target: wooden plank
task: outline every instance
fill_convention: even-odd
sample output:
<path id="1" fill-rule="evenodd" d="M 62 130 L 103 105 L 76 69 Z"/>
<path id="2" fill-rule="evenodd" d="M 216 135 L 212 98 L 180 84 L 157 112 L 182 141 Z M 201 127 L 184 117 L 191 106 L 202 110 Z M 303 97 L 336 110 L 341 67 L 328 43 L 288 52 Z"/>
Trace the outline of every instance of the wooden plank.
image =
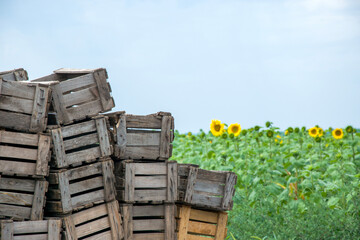
<path id="1" fill-rule="evenodd" d="M 13 240 L 14 230 L 14 226 L 12 221 L 0 221 L 1 233 L 1 240 Z"/>
<path id="2" fill-rule="evenodd" d="M 0 157 L 16 158 L 21 159 L 33 160 L 37 160 L 38 156 L 37 151 L 36 149 L 29 149 L 17 147 L 7 146 L 0 145 Z"/>
<path id="3" fill-rule="evenodd" d="M 96 125 L 94 120 L 90 120 L 85 122 L 74 124 L 67 126 L 61 127 L 63 138 L 65 138 L 81 134 L 89 132 L 94 132 L 97 130 Z"/>
<path id="4" fill-rule="evenodd" d="M 140 115 L 133 115 L 127 114 L 126 116 L 127 128 L 134 128 L 153 129 L 161 129 L 162 124 L 162 120 L 161 117 L 153 115 L 148 115 L 144 116 Z"/>
<path id="5" fill-rule="evenodd" d="M 33 85 L 26 83 L 19 82 L 7 81 L 3 80 L 2 83 L 1 94 L 4 95 L 16 97 L 25 99 L 34 100 L 35 91 L 36 87 Z"/>
<path id="6" fill-rule="evenodd" d="M 107 202 L 109 202 L 115 200 L 116 191 L 115 188 L 115 179 L 113 170 L 114 168 L 112 159 L 108 161 L 106 161 L 102 162 L 102 169 L 104 185 L 104 192 L 105 196 L 104 200 Z"/>
<path id="7" fill-rule="evenodd" d="M 146 146 L 141 147 L 137 146 L 135 147 L 127 146 L 125 149 L 125 151 L 122 156 L 121 154 L 119 157 L 123 159 L 159 159 L 160 155 L 159 154 L 159 147 L 157 146 Z"/>
<path id="8" fill-rule="evenodd" d="M 91 148 L 84 150 L 67 154 L 67 161 L 69 165 L 81 162 L 88 160 L 95 159 L 101 157 L 100 148 L 98 147 L 93 147 L 95 148 Z"/>
<path id="9" fill-rule="evenodd" d="M 45 221 L 41 220 L 39 221 L 31 221 L 15 222 L 13 223 L 14 227 L 14 234 L 20 235 L 19 234 L 33 233 L 48 232 L 48 221 Z"/>
<path id="10" fill-rule="evenodd" d="M 56 113 L 56 118 L 59 124 L 64 124 L 71 122 L 67 114 L 66 108 L 64 103 L 65 101 L 64 97 L 63 96 L 60 84 L 57 84 L 52 86 L 52 104 Z"/>
<path id="11" fill-rule="evenodd" d="M 226 180 L 225 191 L 224 196 L 222 201 L 221 206 L 224 210 L 231 210 L 232 206 L 232 198 L 234 195 L 235 191 L 235 187 L 237 179 L 237 175 L 234 173 L 227 173 L 226 176 Z"/>
<path id="12" fill-rule="evenodd" d="M 0 94 L 2 94 L 2 90 L 1 92 L 3 83 L 1 76 L 0 78 Z"/>
<path id="13" fill-rule="evenodd" d="M 167 194 L 167 193 L 166 189 L 159 189 L 155 190 L 135 190 L 134 196 L 134 200 L 137 201 L 162 201 L 166 200 Z"/>
<path id="14" fill-rule="evenodd" d="M 228 172 L 220 171 L 212 171 L 201 169 L 199 169 L 198 174 L 198 179 L 203 179 L 205 180 L 218 182 L 225 183 L 226 181 L 226 173 Z"/>
<path id="15" fill-rule="evenodd" d="M 18 113 L 4 111 L 0 110 L 0 126 L 6 128 L 29 132 L 29 128 L 31 119 L 31 117 L 32 116 Z"/>
<path id="16" fill-rule="evenodd" d="M 72 209 L 73 211 L 73 205 L 70 192 L 70 188 L 69 183 L 70 179 L 69 175 L 69 171 L 65 171 L 63 172 L 59 172 L 58 175 L 59 187 L 61 195 L 61 200 L 62 212 L 70 212 Z"/>
<path id="17" fill-rule="evenodd" d="M 28 80 L 28 76 L 27 71 L 21 68 L 17 69 L 16 69 L 9 71 L 0 72 L 0 79 L 3 79 L 7 81 L 24 81 Z M 1 90 L 0 92 L 1 94 Z"/>
<path id="18" fill-rule="evenodd" d="M 74 78 L 65 80 L 60 83 L 61 88 L 61 92 L 66 94 L 68 92 L 79 90 L 80 90 L 86 87 L 90 87 L 94 85 L 95 84 L 95 80 L 93 76 L 94 75 L 90 73 L 85 75 L 84 75 Z"/>
<path id="19" fill-rule="evenodd" d="M 101 70 L 105 70 L 104 68 L 88 69 L 79 69 L 65 68 L 62 68 L 52 71 L 57 74 L 86 74 Z"/>
<path id="20" fill-rule="evenodd" d="M 60 240 L 61 238 L 60 234 L 61 228 L 61 221 L 59 220 L 48 220 L 48 236 L 47 240 Z"/>
<path id="21" fill-rule="evenodd" d="M 70 184 L 69 189 L 71 195 L 74 194 L 79 193 L 84 191 L 88 191 L 88 190 L 97 188 L 102 187 L 104 186 L 103 179 L 103 178 L 104 177 L 101 176 L 97 177 L 89 179 L 74 183 Z"/>
<path id="22" fill-rule="evenodd" d="M 124 240 L 132 240 L 133 238 L 133 205 L 131 204 L 122 204 L 120 207 L 121 213 L 123 220 L 124 238 Z"/>
<path id="23" fill-rule="evenodd" d="M 120 157 L 123 156 L 124 156 L 127 143 L 127 135 L 126 128 L 127 130 L 126 121 L 126 117 L 125 115 L 121 115 L 116 126 L 116 140 L 117 142 L 118 152 L 116 155 Z"/>
<path id="24" fill-rule="evenodd" d="M 101 189 L 99 190 L 84 194 L 71 198 L 71 201 L 73 209 L 75 209 L 81 206 L 85 205 L 89 203 L 93 203 L 99 201 L 104 200 L 105 196 L 104 191 L 105 190 Z"/>
<path id="25" fill-rule="evenodd" d="M 17 112 L 21 113 L 30 114 L 32 113 L 33 105 L 33 100 L 17 98 L 10 96 L 0 95 L 0 109 L 8 111 Z"/>
<path id="26" fill-rule="evenodd" d="M 17 206 L 2 204 L 0 204 L 0 215 L 10 217 L 22 219 L 30 219 L 30 215 L 31 209 L 27 207 Z"/>
<path id="27" fill-rule="evenodd" d="M 14 204 L 22 206 L 31 206 L 32 204 L 33 199 L 33 195 L 29 194 L 27 194 L 11 192 L 0 191 L 0 203 L 5 204 Z"/>
<path id="28" fill-rule="evenodd" d="M 100 100 L 97 100 L 82 104 L 76 107 L 74 107 L 67 109 L 67 114 L 70 120 L 77 120 L 84 119 L 87 117 L 91 117 L 97 115 L 97 114 L 102 112 L 102 110 Z"/>
<path id="29" fill-rule="evenodd" d="M 188 233 L 193 233 L 210 236 L 214 236 L 216 233 L 216 225 L 212 224 L 199 222 L 193 221 L 189 221 L 188 228 Z"/>
<path id="30" fill-rule="evenodd" d="M 76 225 L 81 224 L 81 223 L 86 222 L 99 217 L 106 216 L 108 213 L 107 206 L 106 208 L 105 204 L 101 204 L 103 205 L 96 206 L 79 212 L 73 214 L 72 216 L 72 220 L 75 226 Z"/>
<path id="31" fill-rule="evenodd" d="M 149 219 L 141 220 L 135 219 L 137 220 L 133 220 L 134 229 L 132 230 L 137 231 L 150 231 L 159 230 L 157 231 L 165 230 L 165 223 L 164 219 L 155 219 L 147 220 Z"/>
<path id="32" fill-rule="evenodd" d="M 194 185 L 195 187 L 196 180 L 198 173 L 199 168 L 197 167 L 190 166 L 189 168 L 189 172 L 187 180 L 187 184 L 185 193 L 184 200 L 183 201 L 188 203 L 192 203 L 193 194 L 194 190 Z"/>
<path id="33" fill-rule="evenodd" d="M 188 234 L 187 236 L 187 240 L 208 240 L 212 238 L 196 235 Z"/>
<path id="34" fill-rule="evenodd" d="M 48 176 L 49 172 L 49 168 L 48 165 L 51 155 L 50 148 L 51 140 L 49 136 L 41 135 L 39 135 L 38 148 L 38 156 L 36 166 L 36 175 L 43 176 Z"/>
<path id="35" fill-rule="evenodd" d="M 164 205 L 146 205 L 140 206 L 142 205 L 136 205 L 138 206 L 133 206 L 133 216 L 136 217 L 148 217 L 148 216 L 152 217 L 156 217 L 165 216 L 165 210 Z"/>
<path id="36" fill-rule="evenodd" d="M 135 163 L 135 169 L 136 175 L 166 175 L 167 173 L 167 164 L 164 162 L 160 162 L 156 163 Z"/>
<path id="37" fill-rule="evenodd" d="M 48 234 L 36 234 L 34 235 L 26 235 L 26 240 L 48 240 Z M 14 240 L 24 240 L 24 236 L 14 236 Z"/>
<path id="38" fill-rule="evenodd" d="M 175 161 L 170 161 L 168 162 L 167 163 L 168 170 L 167 173 L 167 202 L 174 202 L 178 200 L 178 191 L 177 193 L 178 185 L 178 175 L 177 162 Z"/>
<path id="39" fill-rule="evenodd" d="M 101 70 L 103 71 L 98 71 L 94 72 L 94 78 L 96 83 L 98 87 L 99 94 L 103 110 L 103 111 L 107 111 L 111 110 L 114 106 L 114 103 L 112 98 L 110 94 L 110 90 L 106 81 L 107 75 L 105 70 Z"/>
<path id="40" fill-rule="evenodd" d="M 201 194 L 194 193 L 192 197 L 191 205 L 192 204 L 200 206 L 203 206 L 218 210 L 222 210 L 221 208 L 222 198 L 216 197 L 205 196 Z"/>
<path id="41" fill-rule="evenodd" d="M 206 222 L 216 224 L 218 220 L 218 212 L 204 211 L 203 210 L 191 209 L 190 215 L 190 219 L 192 220 Z"/>
<path id="42" fill-rule="evenodd" d="M 122 240 L 124 236 L 123 228 L 122 228 L 120 215 L 119 212 L 119 208 L 117 200 L 106 204 L 108 212 L 108 217 L 111 230 L 112 239 L 115 239 Z"/>
<path id="43" fill-rule="evenodd" d="M 175 217 L 175 204 L 166 204 L 165 207 L 165 238 L 168 239 L 175 239 L 175 230 L 176 226 Z"/>
<path id="44" fill-rule="evenodd" d="M 51 92 L 50 88 L 44 86 L 36 85 L 36 88 L 33 106 L 31 119 L 30 124 L 30 132 L 40 132 L 45 130 L 47 125 L 47 118 L 49 103 L 49 99 Z"/>
<path id="45" fill-rule="evenodd" d="M 134 180 L 135 188 L 163 188 L 167 187 L 167 176 L 165 175 L 157 175 L 153 176 L 136 176 Z"/>
<path id="46" fill-rule="evenodd" d="M 94 145 L 99 143 L 98 134 L 96 133 L 91 133 L 93 134 L 86 135 L 79 137 L 74 138 L 66 140 L 63 142 L 65 150 L 66 151 L 82 147 L 90 145 Z"/>
<path id="47" fill-rule="evenodd" d="M 224 186 L 219 183 L 212 181 L 208 181 L 200 179 L 197 179 L 194 187 L 194 191 L 199 191 L 203 192 L 210 193 L 215 196 L 224 196 Z"/>
<path id="48" fill-rule="evenodd" d="M 63 218 L 64 232 L 67 240 L 78 240 L 77 233 L 74 222 L 73 221 L 72 216 L 68 216 Z"/>
<path id="49" fill-rule="evenodd" d="M 187 240 L 187 237 L 190 213 L 191 212 L 191 208 L 192 207 L 183 205 L 183 206 L 180 207 L 180 211 L 179 215 L 180 221 L 178 229 L 178 240 Z"/>
<path id="50" fill-rule="evenodd" d="M 77 227 L 76 228 L 76 234 L 78 238 L 81 238 L 91 234 L 102 230 L 110 227 L 108 217 L 105 217 L 98 219 L 82 225 Z"/>
<path id="51" fill-rule="evenodd" d="M 162 121 L 161 133 L 160 150 L 160 157 L 163 158 L 169 158 L 170 156 L 170 136 L 171 118 L 173 117 L 169 116 L 163 116 Z"/>
<path id="52" fill-rule="evenodd" d="M 226 235 L 226 229 L 228 214 L 224 212 L 220 212 L 219 214 L 218 221 L 217 225 L 216 232 L 214 240 L 223 240 Z"/>
<path id="53" fill-rule="evenodd" d="M 31 220 L 42 220 L 43 218 L 43 214 L 45 203 L 45 195 L 48 189 L 48 182 L 46 181 L 37 180 L 36 182 L 34 195 L 32 203 L 31 216 Z"/>
<path id="54" fill-rule="evenodd" d="M 152 146 L 159 146 L 160 144 L 160 132 L 153 132 L 149 131 L 147 132 L 127 133 L 127 146 Z"/>
<path id="55" fill-rule="evenodd" d="M 112 153 L 110 144 L 109 137 L 107 129 L 106 122 L 104 117 L 100 118 L 95 119 L 96 125 L 98 136 L 98 140 L 100 144 L 101 156 L 110 156 Z"/>
<path id="56" fill-rule="evenodd" d="M 93 175 L 102 173 L 102 167 L 101 163 L 97 162 L 97 163 L 92 164 L 68 170 L 68 175 L 69 181 Z"/>
<path id="57" fill-rule="evenodd" d="M 134 240 L 167 240 L 169 239 L 165 238 L 165 234 L 163 233 L 136 233 L 138 234 L 134 234 L 133 239 Z"/>
<path id="58" fill-rule="evenodd" d="M 10 161 L 0 160 L 0 170 L 2 173 L 11 174 L 12 174 L 33 175 L 35 172 L 35 167 L 36 167 L 35 163 L 30 163 L 20 162 Z M 0 152 L 2 149 L 0 145 L 0 147 Z"/>
<path id="59" fill-rule="evenodd" d="M 0 130 L 0 142 L 4 143 L 15 144 L 31 146 L 38 146 L 38 142 L 39 136 L 38 134 L 31 134 L 25 133 L 11 132 L 3 130 Z"/>
<path id="60" fill-rule="evenodd" d="M 53 152 L 55 153 L 55 157 L 54 162 L 56 167 L 60 167 L 59 168 L 68 166 L 67 158 L 66 156 L 64 143 L 61 128 L 56 129 L 52 130 L 51 129 L 51 134 L 53 146 Z"/>
<path id="61" fill-rule="evenodd" d="M 84 89 L 83 89 L 79 91 L 73 92 L 64 96 L 64 104 L 66 108 L 75 105 L 80 105 L 87 102 L 92 101 L 93 101 L 99 98 L 99 94 L 96 86 L 88 88 Z"/>
<path id="62" fill-rule="evenodd" d="M 11 178 L 7 178 L 3 176 L 3 177 L 0 178 L 0 189 L 5 190 L 14 190 L 21 191 L 34 192 L 35 190 L 35 180 L 21 179 Z"/>
<path id="63" fill-rule="evenodd" d="M 114 240 L 114 238 L 112 238 L 112 235 L 110 231 L 105 231 L 107 232 L 103 232 L 99 234 L 94 235 L 90 237 L 83 238 L 82 240 Z M 119 240 L 121 240 L 120 238 Z"/>
<path id="64" fill-rule="evenodd" d="M 125 197 L 124 201 L 128 202 L 132 202 L 135 201 L 135 173 L 136 169 L 135 168 L 136 164 L 132 163 L 126 163 L 125 166 Z"/>

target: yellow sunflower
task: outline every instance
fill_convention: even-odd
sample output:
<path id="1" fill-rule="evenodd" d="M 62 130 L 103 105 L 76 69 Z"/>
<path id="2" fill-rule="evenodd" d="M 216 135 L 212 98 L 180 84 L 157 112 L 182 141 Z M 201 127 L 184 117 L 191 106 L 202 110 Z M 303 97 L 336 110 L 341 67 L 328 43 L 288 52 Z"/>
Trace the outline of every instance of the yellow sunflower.
<path id="1" fill-rule="evenodd" d="M 314 137 L 318 136 L 319 132 L 318 133 L 318 128 L 316 127 L 311 128 L 309 130 L 309 134 L 310 136 L 316 138 Z"/>
<path id="2" fill-rule="evenodd" d="M 324 135 L 324 132 L 322 128 L 318 127 L 317 129 L 318 131 L 318 136 L 321 137 Z"/>
<path id="3" fill-rule="evenodd" d="M 285 132 L 285 135 L 288 135 L 289 133 L 289 131 L 287 129 Z"/>
<path id="4" fill-rule="evenodd" d="M 228 127 L 228 129 L 227 130 L 230 135 L 231 133 L 235 135 L 233 136 L 237 136 L 239 135 L 241 131 L 241 127 L 240 124 L 236 123 L 232 124 Z"/>
<path id="5" fill-rule="evenodd" d="M 337 128 L 333 130 L 332 133 L 333 137 L 336 139 L 342 139 L 344 134 L 342 129 L 341 128 Z"/>
<path id="6" fill-rule="evenodd" d="M 224 124 L 222 124 L 220 120 L 212 120 L 211 125 L 210 123 L 210 127 L 211 133 L 215 136 L 219 136 L 223 133 L 224 129 Z"/>

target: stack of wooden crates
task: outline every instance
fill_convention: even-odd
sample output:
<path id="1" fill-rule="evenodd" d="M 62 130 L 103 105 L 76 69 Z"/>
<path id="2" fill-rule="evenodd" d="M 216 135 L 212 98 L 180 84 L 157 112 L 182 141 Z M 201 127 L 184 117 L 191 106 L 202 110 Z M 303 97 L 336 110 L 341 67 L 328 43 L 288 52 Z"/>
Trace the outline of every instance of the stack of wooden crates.
<path id="1" fill-rule="evenodd" d="M 116 112 L 108 113 L 115 105 L 113 100 L 105 69 L 58 69 L 53 74 L 28 82 L 26 70 L 20 69 L 0 73 L 0 128 L 4 128 L 0 133 L 0 217 L 11 220 L 1 220 L 1 239 L 58 239 L 61 231 L 62 239 L 174 240 L 213 240 L 226 239 L 227 210 L 231 210 L 236 177 L 234 173 L 201 170 L 197 165 L 181 164 L 169 160 L 172 154 L 172 142 L 174 138 L 174 119 L 170 113 L 164 112 L 142 116 Z M 40 238 L 40 231 L 44 235 Z"/>

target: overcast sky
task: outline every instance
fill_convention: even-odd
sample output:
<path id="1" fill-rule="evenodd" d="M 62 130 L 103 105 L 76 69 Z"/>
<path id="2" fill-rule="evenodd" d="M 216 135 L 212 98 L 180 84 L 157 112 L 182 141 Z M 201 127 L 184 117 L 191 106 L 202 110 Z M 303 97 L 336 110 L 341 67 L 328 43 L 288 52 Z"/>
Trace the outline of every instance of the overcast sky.
<path id="1" fill-rule="evenodd" d="M 132 114 L 147 114 L 159 111 L 169 111 L 174 115 L 176 128 L 182 132 L 208 130 L 212 118 L 228 123 L 239 122 L 244 129 L 258 124 L 262 125 L 269 120 L 283 129 L 289 126 L 311 126 L 318 124 L 323 127 L 345 127 L 348 123 L 360 128 L 360 0 L 254 0 L 232 0 L 133 1 L 90 0 L 78 1 L 0 0 L 0 71 L 22 67 L 27 70 L 31 79 L 50 74 L 53 70 L 64 67 L 77 68 L 94 68 L 103 67 L 107 69 L 116 105 L 115 110 L 123 110 Z"/>

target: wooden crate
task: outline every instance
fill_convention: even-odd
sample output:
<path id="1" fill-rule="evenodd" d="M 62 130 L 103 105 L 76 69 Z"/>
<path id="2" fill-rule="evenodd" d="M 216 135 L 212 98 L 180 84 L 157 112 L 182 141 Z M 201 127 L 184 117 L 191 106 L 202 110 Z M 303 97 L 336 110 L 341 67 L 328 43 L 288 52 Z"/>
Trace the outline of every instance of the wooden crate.
<path id="1" fill-rule="evenodd" d="M 50 105 L 51 95 L 51 90 L 49 85 L 35 83 L 11 81 L 4 80 L 0 78 L 0 127 L 27 132 L 42 132 L 46 129 L 48 110 Z"/>
<path id="2" fill-rule="evenodd" d="M 113 98 L 111 96 L 111 89 L 109 84 L 106 79 L 108 78 L 107 72 L 103 67 L 98 69 L 63 69 L 55 70 L 54 74 L 33 80 L 32 82 L 46 82 L 57 81 L 60 83 L 52 86 L 53 92 L 52 104 L 58 124 L 69 124 L 73 122 L 97 115 L 97 114 L 111 110 L 115 106 Z"/>
<path id="3" fill-rule="evenodd" d="M 17 220 L 43 220 L 43 215 L 45 203 L 45 194 L 48 188 L 48 182 L 44 180 L 25 178 L 0 176 L 0 216 L 7 218 L 11 218 Z"/>
<path id="4" fill-rule="evenodd" d="M 52 220 L 33 221 L 17 222 L 13 222 L 12 220 L 8 220 L 0 221 L 1 231 L 0 239 L 3 240 L 61 240 L 61 220 L 50 219 Z"/>
<path id="5" fill-rule="evenodd" d="M 177 165 L 176 161 L 158 162 L 155 163 L 151 162 L 136 162 L 132 160 L 127 160 L 120 162 L 115 162 L 115 173 L 117 197 L 119 201 L 130 203 L 138 202 L 161 201 L 173 203 L 177 200 L 177 184 L 178 180 L 177 171 Z"/>
<path id="6" fill-rule="evenodd" d="M 234 196 L 235 186 L 237 180 L 237 176 L 234 172 L 211 171 L 200 169 L 197 165 L 183 164 L 178 164 L 178 172 L 180 179 L 178 187 L 179 197 L 179 202 L 211 210 L 226 211 L 232 209 L 233 205 L 232 197 Z"/>
<path id="7" fill-rule="evenodd" d="M 125 112 L 117 112 L 108 114 L 113 141 L 114 147 L 114 155 L 120 159 L 136 159 L 159 160 L 166 160 L 170 158 L 172 154 L 172 142 L 174 138 L 174 119 L 170 113 L 162 112 L 145 116 L 125 114 Z"/>
<path id="8" fill-rule="evenodd" d="M 18 68 L 20 69 L 15 69 L 13 70 L 0 72 L 0 79 L 6 80 L 9 81 L 24 81 L 28 80 L 28 75 L 27 71 L 22 68 Z"/>
<path id="9" fill-rule="evenodd" d="M 71 211 L 89 207 L 96 203 L 104 201 L 109 202 L 115 200 L 115 193 L 113 167 L 113 162 L 111 159 L 67 170 L 62 169 L 55 172 L 51 172 L 49 176 L 49 183 L 50 185 L 48 195 L 48 200 L 46 204 L 46 210 L 50 213 L 56 213 L 63 214 L 71 212 Z"/>
<path id="10" fill-rule="evenodd" d="M 176 206 L 173 204 L 158 204 L 154 205 L 134 204 L 121 204 L 120 206 L 121 214 L 123 218 L 124 234 L 124 240 L 174 240 L 176 236 L 175 235 L 175 216 Z"/>
<path id="11" fill-rule="evenodd" d="M 87 209 L 85 209 L 62 218 L 63 219 L 64 233 L 64 240 L 75 240 L 79 239 L 94 240 L 122 240 L 124 235 L 121 219 L 119 211 L 119 206 L 117 201 L 111 201 L 113 202 L 103 204 Z"/>
<path id="12" fill-rule="evenodd" d="M 110 144 L 106 121 L 104 116 L 99 116 L 87 121 L 62 127 L 61 128 L 53 129 L 51 131 L 53 146 L 53 157 L 51 163 L 52 167 L 60 168 L 67 167 L 70 165 L 78 165 L 83 162 L 92 161 L 105 157 L 110 156 L 112 152 L 112 147 Z"/>
<path id="13" fill-rule="evenodd" d="M 0 130 L 0 174 L 7 175 L 15 175 L 39 177 L 49 176 L 49 162 L 51 154 L 50 149 L 51 140 L 50 136 L 43 134 L 34 134 L 13 132 L 2 130 Z"/>
<path id="14" fill-rule="evenodd" d="M 176 217 L 177 217 L 177 240 L 212 240 L 210 239 L 219 240 L 224 240 L 227 235 L 227 213 L 219 211 L 207 211 L 195 209 L 192 209 L 191 206 L 182 205 L 178 205 Z"/>

